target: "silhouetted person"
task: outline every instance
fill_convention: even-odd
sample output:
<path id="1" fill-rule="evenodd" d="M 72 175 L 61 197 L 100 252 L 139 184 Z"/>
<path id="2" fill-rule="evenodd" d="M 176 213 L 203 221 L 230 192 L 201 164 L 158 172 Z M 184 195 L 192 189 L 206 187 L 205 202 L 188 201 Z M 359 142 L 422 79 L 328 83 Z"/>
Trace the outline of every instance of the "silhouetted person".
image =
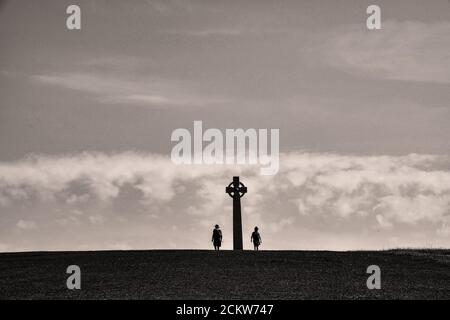
<path id="1" fill-rule="evenodd" d="M 213 228 L 212 241 L 214 245 L 215 250 L 219 250 L 220 246 L 221 246 L 222 238 L 222 233 L 219 227 L 220 226 L 216 224 L 214 230 Z"/>
<path id="2" fill-rule="evenodd" d="M 256 227 L 254 228 L 254 232 L 252 232 L 251 238 L 251 242 L 253 242 L 254 248 L 254 250 L 258 251 L 259 249 L 259 245 L 262 243 L 261 238 L 261 237 L 258 231 L 258 227 Z"/>

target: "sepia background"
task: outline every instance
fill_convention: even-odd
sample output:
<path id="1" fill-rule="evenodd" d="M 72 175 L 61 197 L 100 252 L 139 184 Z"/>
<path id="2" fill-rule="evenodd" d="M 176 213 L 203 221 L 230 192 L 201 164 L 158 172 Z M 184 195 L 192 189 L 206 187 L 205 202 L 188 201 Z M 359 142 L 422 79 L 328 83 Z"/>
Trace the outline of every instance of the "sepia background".
<path id="1" fill-rule="evenodd" d="M 263 241 L 261 249 L 318 249 L 345 250 L 408 247 L 449 247 L 450 239 L 450 5 L 447 0 L 419 1 L 263 1 L 114 1 L 28 1 L 0 1 L 0 251 L 61 250 L 211 248 L 211 231 L 216 222 L 222 226 L 225 249 L 232 249 L 231 201 L 224 188 L 238 174 L 249 189 L 243 200 L 244 248 L 251 248 L 250 232 L 258 224 Z M 192 129 L 194 120 L 202 120 L 205 128 L 280 128 L 280 170 L 276 176 L 261 176 L 257 166 L 175 166 L 170 159 L 172 131 L 177 128 Z M 82 30 L 66 30 L 66 7 L 75 3 L 81 7 Z M 375 2 L 381 7 L 382 30 L 366 29 L 366 7 Z"/>

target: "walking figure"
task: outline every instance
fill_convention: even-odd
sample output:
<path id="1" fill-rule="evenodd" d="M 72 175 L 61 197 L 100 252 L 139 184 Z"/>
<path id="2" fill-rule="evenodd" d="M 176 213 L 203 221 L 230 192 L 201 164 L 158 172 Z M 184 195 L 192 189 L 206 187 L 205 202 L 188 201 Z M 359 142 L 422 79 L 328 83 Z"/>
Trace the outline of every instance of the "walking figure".
<path id="1" fill-rule="evenodd" d="M 258 251 L 259 250 L 259 246 L 262 242 L 261 237 L 258 231 L 258 227 L 256 226 L 255 225 L 254 231 L 251 236 L 251 242 L 253 242 L 254 248 L 254 250 Z"/>
<path id="2" fill-rule="evenodd" d="M 222 233 L 219 227 L 220 226 L 216 224 L 214 230 L 213 228 L 212 240 L 215 250 L 219 250 L 220 246 L 221 246 L 222 238 Z"/>

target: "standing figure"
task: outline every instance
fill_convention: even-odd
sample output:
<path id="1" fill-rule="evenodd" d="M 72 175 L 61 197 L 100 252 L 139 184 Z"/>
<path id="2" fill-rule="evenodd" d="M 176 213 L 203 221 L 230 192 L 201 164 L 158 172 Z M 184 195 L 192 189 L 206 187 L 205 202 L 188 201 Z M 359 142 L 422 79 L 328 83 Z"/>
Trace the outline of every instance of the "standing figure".
<path id="1" fill-rule="evenodd" d="M 214 229 L 213 232 L 212 236 L 212 240 L 215 250 L 219 250 L 220 246 L 221 246 L 222 238 L 222 233 L 219 227 L 220 226 L 216 224 Z"/>
<path id="2" fill-rule="evenodd" d="M 253 242 L 254 248 L 254 250 L 258 251 L 259 250 L 259 246 L 262 242 L 261 237 L 258 231 L 258 227 L 256 226 L 255 225 L 254 231 L 251 236 L 251 242 Z"/>

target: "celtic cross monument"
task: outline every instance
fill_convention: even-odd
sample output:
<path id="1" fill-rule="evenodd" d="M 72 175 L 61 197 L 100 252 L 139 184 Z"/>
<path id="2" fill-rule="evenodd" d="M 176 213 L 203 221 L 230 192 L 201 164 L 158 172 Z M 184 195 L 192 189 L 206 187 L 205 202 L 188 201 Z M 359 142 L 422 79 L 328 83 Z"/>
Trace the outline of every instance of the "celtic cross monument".
<path id="1" fill-rule="evenodd" d="M 233 250 L 243 250 L 242 229 L 241 206 L 240 198 L 244 196 L 245 193 L 247 193 L 247 188 L 243 183 L 239 181 L 239 176 L 234 176 L 232 181 L 226 188 L 226 192 L 229 196 L 233 198 Z"/>

